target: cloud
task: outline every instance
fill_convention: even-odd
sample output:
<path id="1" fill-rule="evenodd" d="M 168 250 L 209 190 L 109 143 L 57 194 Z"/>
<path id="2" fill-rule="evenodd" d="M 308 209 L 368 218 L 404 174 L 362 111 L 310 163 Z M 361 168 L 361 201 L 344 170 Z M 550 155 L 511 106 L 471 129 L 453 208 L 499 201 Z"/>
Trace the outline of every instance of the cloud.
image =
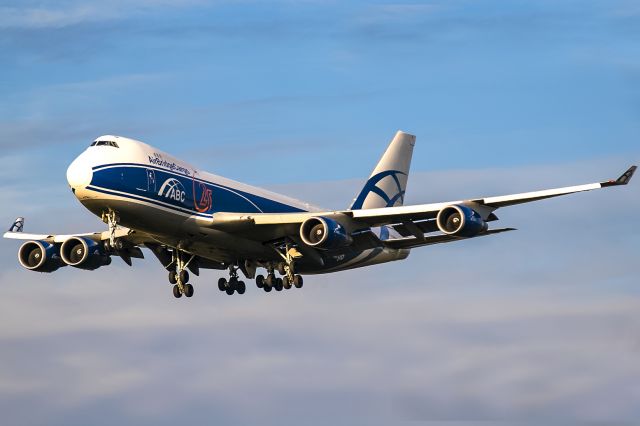
<path id="1" fill-rule="evenodd" d="M 89 1 L 45 2 L 34 7 L 28 3 L 25 5 L 0 7 L 0 29 L 24 29 L 28 30 L 57 29 L 71 26 L 123 19 L 158 8 L 191 6 L 201 4 L 201 1 L 193 0 L 138 0 L 134 1 L 121 1 L 107 2 Z"/>
<path id="2" fill-rule="evenodd" d="M 118 14 L 114 11 L 103 8 L 99 8 L 97 4 L 79 4 L 69 8 L 64 9 L 42 8 L 14 8 L 4 7 L 0 8 L 0 29 L 14 29 L 18 28 L 31 29 L 60 28 L 81 23 L 109 20 L 117 18 Z"/>

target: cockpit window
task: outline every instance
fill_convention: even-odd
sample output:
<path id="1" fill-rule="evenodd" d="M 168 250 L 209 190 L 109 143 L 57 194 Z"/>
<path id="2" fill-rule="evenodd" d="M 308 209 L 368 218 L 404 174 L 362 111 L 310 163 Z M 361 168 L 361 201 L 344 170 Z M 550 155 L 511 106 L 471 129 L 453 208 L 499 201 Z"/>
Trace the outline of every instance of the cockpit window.
<path id="1" fill-rule="evenodd" d="M 119 148 L 119 147 L 116 142 L 112 141 L 95 141 L 89 146 L 109 146 L 117 148 Z"/>

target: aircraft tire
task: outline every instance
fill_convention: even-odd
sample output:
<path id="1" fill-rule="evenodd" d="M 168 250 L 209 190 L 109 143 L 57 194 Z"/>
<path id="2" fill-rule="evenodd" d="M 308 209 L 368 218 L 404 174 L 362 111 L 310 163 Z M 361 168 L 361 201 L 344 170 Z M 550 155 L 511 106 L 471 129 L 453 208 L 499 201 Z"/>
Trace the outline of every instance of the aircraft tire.
<path id="1" fill-rule="evenodd" d="M 264 285 L 263 290 L 266 292 L 271 292 L 272 288 L 272 287 L 268 285 Z"/>
<path id="2" fill-rule="evenodd" d="M 276 279 L 274 274 L 268 274 L 265 281 L 266 286 L 271 287 L 272 287 L 275 285 L 275 281 Z"/>
<path id="3" fill-rule="evenodd" d="M 170 285 L 171 284 L 176 284 L 177 282 L 177 275 L 176 271 L 170 271 L 168 277 Z"/>
<path id="4" fill-rule="evenodd" d="M 230 286 L 225 289 L 225 290 L 228 296 L 229 295 L 233 295 L 235 291 L 235 290 L 234 286 Z"/>
<path id="5" fill-rule="evenodd" d="M 295 275 L 294 279 L 294 283 L 293 283 L 296 288 L 302 288 L 303 286 L 303 279 L 301 275 Z"/>
<path id="6" fill-rule="evenodd" d="M 192 297 L 194 293 L 194 289 L 192 285 L 190 284 L 186 284 L 185 287 L 185 296 L 190 298 L 191 297 Z"/>
<path id="7" fill-rule="evenodd" d="M 280 275 L 284 275 L 286 274 L 285 265 L 284 263 L 279 263 L 277 268 Z"/>
<path id="8" fill-rule="evenodd" d="M 182 293 L 181 293 L 178 285 L 174 285 L 173 288 L 173 294 L 175 298 L 180 298 L 182 297 Z"/>
<path id="9" fill-rule="evenodd" d="M 179 278 L 182 283 L 183 284 L 184 284 L 188 283 L 189 279 L 189 275 L 186 269 L 179 272 Z"/>
<path id="10" fill-rule="evenodd" d="M 263 288 L 265 279 L 263 275 L 257 275 L 256 278 L 256 286 L 259 288 Z"/>
<path id="11" fill-rule="evenodd" d="M 282 281 L 284 289 L 290 289 L 292 285 L 288 277 L 287 278 L 286 276 L 282 278 Z"/>
<path id="12" fill-rule="evenodd" d="M 276 280 L 275 287 L 276 291 L 282 291 L 283 287 L 283 280 L 281 278 L 277 278 Z"/>
<path id="13" fill-rule="evenodd" d="M 237 291 L 240 295 L 244 294 L 246 290 L 246 286 L 244 281 L 239 281 L 237 285 Z"/>
<path id="14" fill-rule="evenodd" d="M 224 291 L 226 290 L 227 280 L 224 278 L 220 278 L 218 281 L 218 287 L 220 291 Z"/>

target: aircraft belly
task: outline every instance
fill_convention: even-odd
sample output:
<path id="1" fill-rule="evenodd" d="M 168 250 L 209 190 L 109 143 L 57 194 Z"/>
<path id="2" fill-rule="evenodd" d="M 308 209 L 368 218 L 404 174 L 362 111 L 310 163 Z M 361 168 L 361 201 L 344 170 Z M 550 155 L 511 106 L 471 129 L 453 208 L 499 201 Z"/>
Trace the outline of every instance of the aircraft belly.
<path id="1" fill-rule="evenodd" d="M 325 264 L 322 268 L 311 264 L 302 264 L 298 270 L 299 272 L 305 274 L 320 274 L 358 268 L 377 264 L 406 259 L 411 251 L 406 249 L 375 248 L 362 251 L 345 251 L 327 254 L 323 256 Z"/>

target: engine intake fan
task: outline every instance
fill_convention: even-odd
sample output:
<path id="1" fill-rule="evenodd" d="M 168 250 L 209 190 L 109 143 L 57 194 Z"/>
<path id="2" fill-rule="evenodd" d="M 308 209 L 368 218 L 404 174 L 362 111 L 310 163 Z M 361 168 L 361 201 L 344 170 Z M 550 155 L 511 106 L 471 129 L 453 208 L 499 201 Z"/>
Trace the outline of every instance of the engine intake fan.
<path id="1" fill-rule="evenodd" d="M 105 253 L 101 245 L 90 239 L 79 237 L 71 237 L 61 244 L 60 253 L 63 261 L 68 265 L 87 270 L 94 270 L 102 266 L 108 265 L 112 262 L 110 256 Z"/>
<path id="2" fill-rule="evenodd" d="M 312 247 L 328 250 L 348 246 L 354 241 L 341 224 L 332 219 L 325 217 L 312 217 L 307 219 L 301 224 L 300 231 L 300 237 L 305 244 Z"/>
<path id="3" fill-rule="evenodd" d="M 437 225 L 440 231 L 446 234 L 464 237 L 473 237 L 488 229 L 488 225 L 482 218 L 479 213 L 468 207 L 463 205 L 453 205 L 443 208 L 438 214 L 436 220 Z"/>
<path id="4" fill-rule="evenodd" d="M 58 246 L 49 243 L 45 241 L 27 241 L 18 249 L 18 259 L 21 265 L 26 269 L 41 272 L 52 272 L 65 265 L 60 259 Z"/>

